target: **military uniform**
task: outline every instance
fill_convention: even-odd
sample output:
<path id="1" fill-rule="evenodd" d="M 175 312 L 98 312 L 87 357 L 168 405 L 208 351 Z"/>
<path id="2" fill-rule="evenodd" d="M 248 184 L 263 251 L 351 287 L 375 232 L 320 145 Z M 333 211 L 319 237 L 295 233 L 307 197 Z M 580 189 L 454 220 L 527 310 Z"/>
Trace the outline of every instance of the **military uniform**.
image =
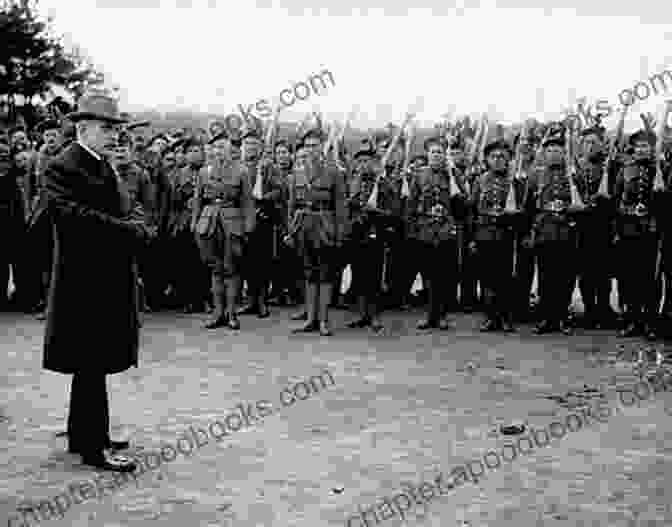
<path id="1" fill-rule="evenodd" d="M 0 309 L 6 308 L 8 304 L 7 291 L 11 264 L 16 264 L 16 255 L 19 254 L 21 229 L 24 220 L 20 192 L 15 172 L 12 168 L 9 145 L 0 141 L 0 223 L 3 227 L 3 248 L 0 254 Z"/>
<path id="2" fill-rule="evenodd" d="M 513 287 L 513 274 L 514 240 L 519 214 L 517 209 L 508 210 L 506 206 L 509 195 L 515 201 L 515 185 L 507 172 L 499 173 L 488 171 L 476 181 L 473 193 L 475 206 L 474 217 L 471 223 L 473 231 L 472 235 L 478 261 L 479 276 L 481 281 L 487 319 L 480 329 L 484 331 L 501 330 L 512 330 L 512 314 L 514 306 Z"/>
<path id="3" fill-rule="evenodd" d="M 662 314 L 667 323 L 672 319 L 672 206 L 672 164 L 668 158 L 663 164 L 663 171 L 666 176 L 665 193 L 665 218 L 662 226 L 662 242 L 661 253 L 662 276 L 664 276 L 664 288 L 659 289 L 661 297 L 664 293 L 664 302 L 662 308 Z M 664 336 L 669 339 L 670 333 L 669 329 Z M 661 298 L 656 305 L 660 303 Z"/>
<path id="4" fill-rule="evenodd" d="M 458 266 L 458 244 L 457 233 L 460 223 L 465 221 L 467 213 L 465 189 L 459 186 L 459 178 L 455 176 L 456 193 L 452 191 L 449 171 L 444 167 L 439 168 L 425 167 L 411 183 L 407 214 L 409 226 L 409 238 L 414 240 L 415 249 L 414 253 L 421 266 L 421 275 L 429 290 L 429 304 L 427 310 L 427 318 L 418 325 L 420 329 L 440 327 L 446 330 L 449 326 L 447 320 L 440 321 L 452 302 L 450 298 L 456 289 Z"/>
<path id="5" fill-rule="evenodd" d="M 288 211 L 290 222 L 287 240 L 295 245 L 303 261 L 306 283 L 306 307 L 308 323 L 297 331 L 310 332 L 319 330 L 322 335 L 326 336 L 331 334 L 328 324 L 328 308 L 331 301 L 334 253 L 336 248 L 341 247 L 344 239 L 346 224 L 346 212 L 345 203 L 346 189 L 343 174 L 334 163 L 312 154 L 305 160 L 298 160 L 289 179 L 289 196 Z"/>
<path id="6" fill-rule="evenodd" d="M 30 249 L 26 255 L 27 263 L 27 273 L 30 277 L 31 287 L 35 283 L 35 291 L 30 293 L 29 296 L 36 308 L 45 305 L 51 276 L 52 259 L 54 243 L 52 221 L 48 214 L 44 184 L 44 174 L 50 160 L 56 158 L 63 150 L 64 146 L 48 149 L 45 144 L 40 150 L 36 159 L 34 178 L 30 178 L 26 187 L 26 194 L 29 198 L 31 204 L 27 222 L 28 245 Z M 46 315 L 42 314 L 39 318 L 44 319 Z"/>
<path id="7" fill-rule="evenodd" d="M 566 322 L 569 307 L 576 280 L 577 244 L 576 211 L 572 203 L 571 187 L 564 165 L 546 167 L 541 176 L 537 196 L 537 208 L 532 229 L 532 241 L 536 252 L 538 268 L 538 291 L 540 299 L 539 313 L 542 320 L 535 330 L 538 334 L 558 329 L 569 332 Z"/>
<path id="8" fill-rule="evenodd" d="M 176 171 L 170 185 L 169 194 L 169 203 L 166 221 L 167 251 L 171 258 L 170 279 L 179 303 L 187 312 L 196 312 L 203 301 L 203 292 L 204 284 L 202 264 L 198 247 L 192 231 L 193 212 L 192 206 L 201 166 L 187 166 Z"/>
<path id="9" fill-rule="evenodd" d="M 610 307 L 611 273 L 614 210 L 612 198 L 599 192 L 604 170 L 604 164 L 585 161 L 579 164 L 576 180 L 577 189 L 587 209 L 582 213 L 578 224 L 579 246 L 578 263 L 579 287 L 585 310 L 585 322 L 587 327 L 600 327 L 613 319 L 613 312 Z M 608 174 L 612 174 L 607 183 L 607 192 L 613 192 L 615 180 L 614 165 L 610 164 Z"/>
<path id="10" fill-rule="evenodd" d="M 201 170 L 196 210 L 196 233 L 202 257 L 212 271 L 212 291 L 215 304 L 214 319 L 205 325 L 210 329 L 226 325 L 233 329 L 240 328 L 235 311 L 235 305 L 240 285 L 240 278 L 245 240 L 253 230 L 255 225 L 255 212 L 248 183 L 239 162 L 226 162 L 208 166 Z"/>
<path id="11" fill-rule="evenodd" d="M 141 209 L 145 224 L 156 232 L 158 228 L 152 214 L 155 196 L 149 175 L 145 169 L 137 163 L 132 163 L 117 165 L 116 172 L 123 182 L 134 206 Z M 142 281 L 142 307 L 154 306 L 155 294 L 152 281 L 156 270 L 152 267 L 151 251 L 152 247 L 149 242 L 142 249 L 137 260 L 139 275 Z"/>
<path id="12" fill-rule="evenodd" d="M 461 253 L 459 276 L 460 301 L 461 309 L 466 312 L 471 312 L 480 304 L 478 292 L 479 272 L 479 267 L 478 259 L 475 253 L 469 249 L 472 241 L 473 229 L 466 229 L 467 225 L 462 223 L 458 231 L 458 235 Z M 475 210 L 476 204 L 476 199 L 474 192 L 478 187 L 478 182 L 482 175 L 481 171 L 478 167 L 474 166 L 470 169 L 461 166 L 460 171 L 463 175 L 463 185 L 467 194 L 466 206 L 471 210 Z"/>
<path id="13" fill-rule="evenodd" d="M 245 164 L 244 176 L 247 182 L 248 188 L 252 193 L 258 177 L 261 177 L 261 199 L 250 196 L 254 202 L 256 213 L 255 230 L 251 233 L 246 253 L 247 267 L 249 271 L 246 276 L 248 282 L 250 303 L 244 312 L 249 313 L 255 312 L 261 319 L 269 316 L 267 305 L 267 298 L 271 277 L 278 261 L 280 241 L 279 237 L 285 222 L 286 185 L 283 181 L 283 175 L 270 164 L 262 162 L 261 167 L 258 162 L 249 162 Z"/>
<path id="14" fill-rule="evenodd" d="M 414 176 L 411 170 L 404 174 L 402 165 L 398 163 L 388 169 L 388 175 L 385 180 L 390 188 L 387 197 L 386 208 L 389 213 L 386 217 L 387 227 L 385 266 L 385 284 L 388 294 L 388 300 L 387 305 L 391 307 L 402 307 L 406 304 L 415 274 L 411 275 L 409 260 L 407 230 L 405 220 L 407 203 L 410 195 L 410 183 Z"/>
<path id="15" fill-rule="evenodd" d="M 380 174 L 373 170 L 361 170 L 354 173 L 349 183 L 348 205 L 350 218 L 348 245 L 353 277 L 352 289 L 358 300 L 360 318 L 350 323 L 348 327 L 357 328 L 370 326 L 377 330 L 383 328 L 378 319 L 382 296 L 382 281 L 390 278 L 383 275 L 390 269 L 384 269 L 387 247 L 390 243 L 395 226 L 392 219 L 397 192 L 396 183 L 390 176 L 379 178 Z M 378 179 L 375 208 L 368 203 Z M 375 152 L 370 149 L 363 149 L 355 155 L 375 156 Z"/>
<path id="16" fill-rule="evenodd" d="M 276 227 L 275 249 L 277 253 L 277 265 L 273 265 L 272 286 L 273 295 L 279 303 L 287 303 L 294 304 L 302 300 L 303 278 L 302 266 L 295 249 L 286 245 L 282 240 L 287 231 L 288 225 L 288 212 L 289 178 L 292 168 L 290 164 L 283 166 L 276 163 L 273 168 L 277 184 L 280 186 L 282 198 L 277 204 L 281 217 Z"/>
<path id="17" fill-rule="evenodd" d="M 657 313 L 656 269 L 661 231 L 660 224 L 664 214 L 665 198 L 664 193 L 653 189 L 656 170 L 655 163 L 651 160 L 632 160 L 623 168 L 616 181 L 615 196 L 617 207 L 616 228 L 618 261 L 620 266 L 619 273 L 619 294 L 623 293 L 626 305 L 626 316 L 627 326 L 621 335 L 632 336 L 643 331 L 651 337 L 655 337 L 655 321 Z"/>
<path id="18" fill-rule="evenodd" d="M 521 173 L 515 175 L 514 184 L 516 191 L 516 203 L 522 214 L 516 232 L 515 248 L 514 275 L 515 282 L 512 295 L 514 299 L 514 319 L 520 322 L 528 321 L 530 317 L 530 299 L 535 271 L 536 257 L 534 249 L 530 245 L 531 234 L 534 218 L 535 196 L 536 197 L 538 173 L 533 170 L 531 165 L 523 169 Z"/>

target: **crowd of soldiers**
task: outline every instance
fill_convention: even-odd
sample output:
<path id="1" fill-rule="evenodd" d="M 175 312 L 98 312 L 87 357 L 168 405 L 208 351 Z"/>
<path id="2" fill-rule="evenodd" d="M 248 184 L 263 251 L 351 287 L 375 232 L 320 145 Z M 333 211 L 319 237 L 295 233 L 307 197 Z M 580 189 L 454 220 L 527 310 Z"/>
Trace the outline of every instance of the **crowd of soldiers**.
<path id="1" fill-rule="evenodd" d="M 512 332 L 516 324 L 535 322 L 535 333 L 571 332 L 574 327 L 619 329 L 623 336 L 665 337 L 665 324 L 672 316 L 672 260 L 670 150 L 650 125 L 624 139 L 611 139 L 599 122 L 576 131 L 570 122 L 549 124 L 542 133 L 526 126 L 512 138 L 483 136 L 472 141 L 444 131 L 424 140 L 421 151 L 411 155 L 410 136 L 388 131 L 372 134 L 350 153 L 319 124 L 285 139 L 253 122 L 235 131 L 215 121 L 206 135 L 171 133 L 146 137 L 146 122 L 124 126 L 111 162 L 151 234 L 137 259 L 144 311 L 179 309 L 190 313 L 211 312 L 205 327 L 240 329 L 239 315 L 269 316 L 269 305 L 304 305 L 291 319 L 302 322 L 294 331 L 330 335 L 329 308 L 355 304 L 358 315 L 347 326 L 383 331 L 381 312 L 424 303 L 427 312 L 418 329 L 451 329 L 453 313 L 484 311 L 482 331 Z M 10 240 L 0 255 L 0 284 L 7 285 L 11 266 L 14 286 L 13 296 L 0 298 L 2 309 L 19 309 L 42 316 L 47 304 L 54 241 L 49 217 L 48 194 L 41 181 L 50 159 L 76 140 L 71 125 L 50 119 L 41 124 L 34 142 L 21 127 L 0 135 L 0 221 Z M 570 306 L 577 281 L 585 311 L 580 320 L 572 317 Z M 616 279 L 619 313 L 611 308 L 612 279 Z M 536 302 L 532 302 L 534 274 L 537 278 Z"/>

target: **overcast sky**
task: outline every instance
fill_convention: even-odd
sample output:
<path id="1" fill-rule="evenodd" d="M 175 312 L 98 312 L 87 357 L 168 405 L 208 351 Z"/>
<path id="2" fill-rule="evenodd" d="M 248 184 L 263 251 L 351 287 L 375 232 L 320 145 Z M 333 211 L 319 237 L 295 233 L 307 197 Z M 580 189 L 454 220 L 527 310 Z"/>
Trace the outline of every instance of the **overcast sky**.
<path id="1" fill-rule="evenodd" d="M 420 122 L 434 122 L 447 112 L 476 115 L 487 110 L 494 119 L 509 123 L 526 117 L 553 118 L 578 98 L 605 99 L 616 107 L 620 91 L 672 66 L 672 9 L 666 0 L 630 2 L 563 0 L 563 8 L 551 7 L 552 2 L 542 0 L 446 1 L 372 2 L 370 9 L 350 0 L 284 1 L 258 0 L 163 1 L 157 0 L 41 0 L 41 8 L 55 17 L 56 30 L 81 46 L 104 72 L 109 82 L 120 87 L 122 110 L 186 108 L 230 114 L 263 98 L 272 100 L 280 91 L 325 69 L 332 73 L 336 86 L 283 111 L 282 118 L 291 119 L 318 108 L 332 118 L 344 117 L 356 102 L 361 108 L 354 124 L 362 126 L 382 125 L 391 120 L 400 121 L 409 104 L 424 95 L 424 110 L 418 115 Z M 638 125 L 638 112 L 659 110 L 666 96 L 661 92 L 636 105 L 628 129 Z M 666 95 L 672 97 L 672 82 Z"/>

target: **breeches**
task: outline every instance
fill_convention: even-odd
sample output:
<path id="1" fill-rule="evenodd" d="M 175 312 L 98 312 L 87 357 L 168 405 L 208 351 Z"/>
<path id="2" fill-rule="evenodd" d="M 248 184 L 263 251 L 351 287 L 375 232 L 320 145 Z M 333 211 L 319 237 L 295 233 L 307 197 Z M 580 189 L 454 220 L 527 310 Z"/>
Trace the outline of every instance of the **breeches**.
<path id="1" fill-rule="evenodd" d="M 225 231 L 225 230 L 218 227 L 211 236 L 197 236 L 197 240 L 202 260 L 215 272 L 223 277 L 229 277 L 239 275 L 243 256 L 243 242 L 240 236 Z"/>

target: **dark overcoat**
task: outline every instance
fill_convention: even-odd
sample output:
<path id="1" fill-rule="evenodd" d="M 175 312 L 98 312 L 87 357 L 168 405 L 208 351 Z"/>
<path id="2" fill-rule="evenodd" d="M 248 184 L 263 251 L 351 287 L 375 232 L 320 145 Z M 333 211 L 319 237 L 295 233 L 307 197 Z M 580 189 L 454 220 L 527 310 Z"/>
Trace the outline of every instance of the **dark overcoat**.
<path id="1" fill-rule="evenodd" d="M 126 203 L 111 166 L 105 161 L 99 160 L 78 144 L 75 143 L 51 161 L 45 173 L 45 186 L 49 211 L 54 223 L 55 244 L 51 286 L 48 301 L 43 363 L 44 368 L 61 373 L 118 373 L 138 365 L 139 325 L 137 285 L 137 272 L 134 263 L 139 245 L 139 234 L 124 220 Z"/>

